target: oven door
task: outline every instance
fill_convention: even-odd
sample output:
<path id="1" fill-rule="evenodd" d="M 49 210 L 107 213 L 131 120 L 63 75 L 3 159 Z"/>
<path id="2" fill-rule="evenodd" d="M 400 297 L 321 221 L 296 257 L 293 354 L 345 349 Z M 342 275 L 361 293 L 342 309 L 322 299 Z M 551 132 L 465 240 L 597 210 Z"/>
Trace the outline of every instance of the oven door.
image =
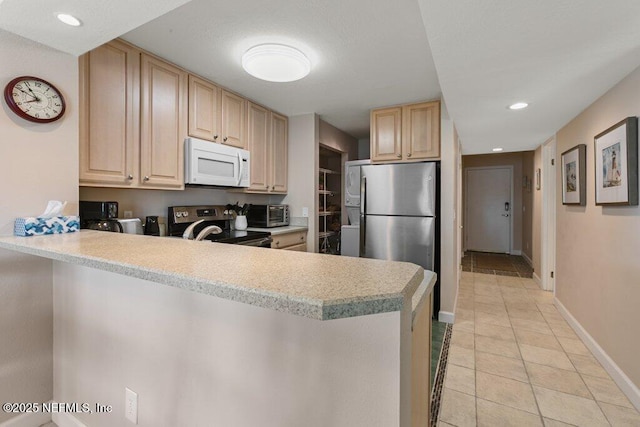
<path id="1" fill-rule="evenodd" d="M 267 237 L 263 238 L 258 239 L 241 242 L 235 243 L 239 245 L 258 247 L 270 248 L 271 247 L 272 239 L 271 237 Z"/>
<path id="2" fill-rule="evenodd" d="M 232 187 L 249 187 L 249 151 L 239 149 L 193 138 L 187 138 L 185 142 L 185 184 L 206 185 Z"/>
<path id="3" fill-rule="evenodd" d="M 288 211 L 287 207 L 284 205 L 269 205 L 267 215 L 268 215 L 267 219 L 268 227 L 284 226 L 289 224 Z"/>

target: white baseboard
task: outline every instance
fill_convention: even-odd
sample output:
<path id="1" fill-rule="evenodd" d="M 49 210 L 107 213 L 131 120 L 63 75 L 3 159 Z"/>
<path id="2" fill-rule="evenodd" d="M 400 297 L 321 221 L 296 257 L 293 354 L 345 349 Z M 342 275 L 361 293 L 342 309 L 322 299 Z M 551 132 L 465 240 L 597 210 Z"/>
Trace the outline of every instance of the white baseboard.
<path id="1" fill-rule="evenodd" d="M 19 415 L 4 422 L 0 423 L 0 427 L 36 427 L 51 422 L 52 418 L 50 413 L 37 412 L 39 413 L 26 413 Z"/>
<path id="2" fill-rule="evenodd" d="M 80 421 L 70 413 L 53 413 L 52 418 L 53 422 L 59 427 L 88 427 Z"/>
<path id="3" fill-rule="evenodd" d="M 533 279 L 536 283 L 542 287 L 542 281 L 540 277 L 535 273 L 537 272 L 533 272 Z"/>
<path id="4" fill-rule="evenodd" d="M 531 259 L 529 257 L 525 252 L 522 252 L 521 255 L 524 259 L 529 265 L 529 266 L 533 268 L 533 263 Z"/>
<path id="5" fill-rule="evenodd" d="M 442 322 L 447 323 L 453 324 L 455 320 L 455 314 L 450 312 L 440 311 L 439 310 L 438 317 L 438 321 Z"/>
<path id="6" fill-rule="evenodd" d="M 514 255 L 518 256 L 522 255 L 522 251 L 520 250 L 511 250 L 510 253 L 510 255 Z"/>
<path id="7" fill-rule="evenodd" d="M 622 370 L 599 345 L 593 338 L 571 314 L 557 298 L 554 298 L 554 302 L 559 311 L 565 319 L 587 346 L 627 397 L 636 408 L 640 411 L 640 390 Z"/>

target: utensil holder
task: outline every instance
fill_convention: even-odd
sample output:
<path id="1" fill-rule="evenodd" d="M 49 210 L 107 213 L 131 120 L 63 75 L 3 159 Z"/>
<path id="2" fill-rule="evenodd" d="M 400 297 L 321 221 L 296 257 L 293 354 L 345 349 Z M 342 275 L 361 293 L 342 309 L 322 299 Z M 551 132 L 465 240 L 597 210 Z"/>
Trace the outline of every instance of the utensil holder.
<path id="1" fill-rule="evenodd" d="M 238 230 L 246 230 L 247 228 L 247 217 L 243 215 L 237 215 L 235 219 L 235 229 Z"/>

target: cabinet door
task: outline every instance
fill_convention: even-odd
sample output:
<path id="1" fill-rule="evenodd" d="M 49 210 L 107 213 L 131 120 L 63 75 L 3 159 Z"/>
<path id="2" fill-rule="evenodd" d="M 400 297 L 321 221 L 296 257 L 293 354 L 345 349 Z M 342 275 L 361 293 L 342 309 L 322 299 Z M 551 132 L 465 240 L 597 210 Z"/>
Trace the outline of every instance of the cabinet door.
<path id="1" fill-rule="evenodd" d="M 142 178 L 141 186 L 153 188 L 184 188 L 184 155 L 183 150 L 186 133 L 186 121 L 187 73 L 176 67 L 150 56 L 143 54 L 141 61 L 141 155 L 140 167 Z"/>
<path id="2" fill-rule="evenodd" d="M 249 190 L 266 192 L 270 189 L 268 180 L 271 172 L 270 144 L 269 119 L 269 111 L 261 106 L 249 102 L 247 112 L 247 132 L 248 148 L 250 152 L 250 183 Z"/>
<path id="3" fill-rule="evenodd" d="M 376 110 L 372 110 L 371 115 L 371 157 L 372 161 L 396 161 L 402 159 L 401 134 L 401 107 L 388 108 Z"/>
<path id="4" fill-rule="evenodd" d="M 89 52 L 79 58 L 80 76 L 80 117 L 79 176 L 81 185 L 117 186 L 121 187 L 134 186 L 138 181 L 139 119 L 139 97 L 140 51 L 122 42 L 113 41 Z"/>
<path id="5" fill-rule="evenodd" d="M 439 101 L 422 103 L 404 106 L 402 113 L 403 129 L 402 133 L 403 147 L 404 160 L 417 160 L 431 158 L 436 158 L 440 156 L 440 105 Z"/>
<path id="6" fill-rule="evenodd" d="M 246 102 L 244 98 L 229 92 L 222 90 L 222 98 L 221 105 L 222 113 L 221 117 L 222 143 L 240 148 L 247 149 L 246 140 L 244 134 L 244 125 L 246 110 Z"/>
<path id="7" fill-rule="evenodd" d="M 272 175 L 271 182 L 271 192 L 286 193 L 288 188 L 288 121 L 287 117 L 275 113 L 271 113 L 271 132 L 272 160 L 271 171 Z"/>
<path id="8" fill-rule="evenodd" d="M 192 75 L 189 75 L 189 85 L 188 112 L 189 116 L 188 127 L 188 134 L 193 137 L 212 141 L 216 141 L 219 137 L 220 97 L 220 89 L 212 83 Z"/>

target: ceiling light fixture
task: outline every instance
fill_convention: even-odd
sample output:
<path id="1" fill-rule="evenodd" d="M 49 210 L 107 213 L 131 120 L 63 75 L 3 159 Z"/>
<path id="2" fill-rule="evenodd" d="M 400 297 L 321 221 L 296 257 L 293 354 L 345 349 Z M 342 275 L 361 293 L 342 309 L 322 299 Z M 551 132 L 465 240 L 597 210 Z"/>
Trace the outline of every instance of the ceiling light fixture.
<path id="1" fill-rule="evenodd" d="M 311 69 L 311 63 L 307 56 L 299 50 L 286 45 L 276 44 L 263 44 L 252 47 L 242 55 L 242 66 L 247 73 L 259 79 L 274 82 L 289 82 L 298 80 L 308 75 Z"/>
<path id="2" fill-rule="evenodd" d="M 71 15 L 61 13 L 57 15 L 57 18 L 62 22 L 68 25 L 76 27 L 81 25 L 81 21 L 79 20 L 75 17 Z"/>
<path id="3" fill-rule="evenodd" d="M 503 148 L 499 147 L 495 148 L 493 148 L 492 151 L 495 152 L 502 152 L 503 150 Z"/>
<path id="4" fill-rule="evenodd" d="M 518 102 L 509 106 L 509 109 L 514 110 L 519 110 L 528 107 L 528 103 L 524 102 Z"/>

